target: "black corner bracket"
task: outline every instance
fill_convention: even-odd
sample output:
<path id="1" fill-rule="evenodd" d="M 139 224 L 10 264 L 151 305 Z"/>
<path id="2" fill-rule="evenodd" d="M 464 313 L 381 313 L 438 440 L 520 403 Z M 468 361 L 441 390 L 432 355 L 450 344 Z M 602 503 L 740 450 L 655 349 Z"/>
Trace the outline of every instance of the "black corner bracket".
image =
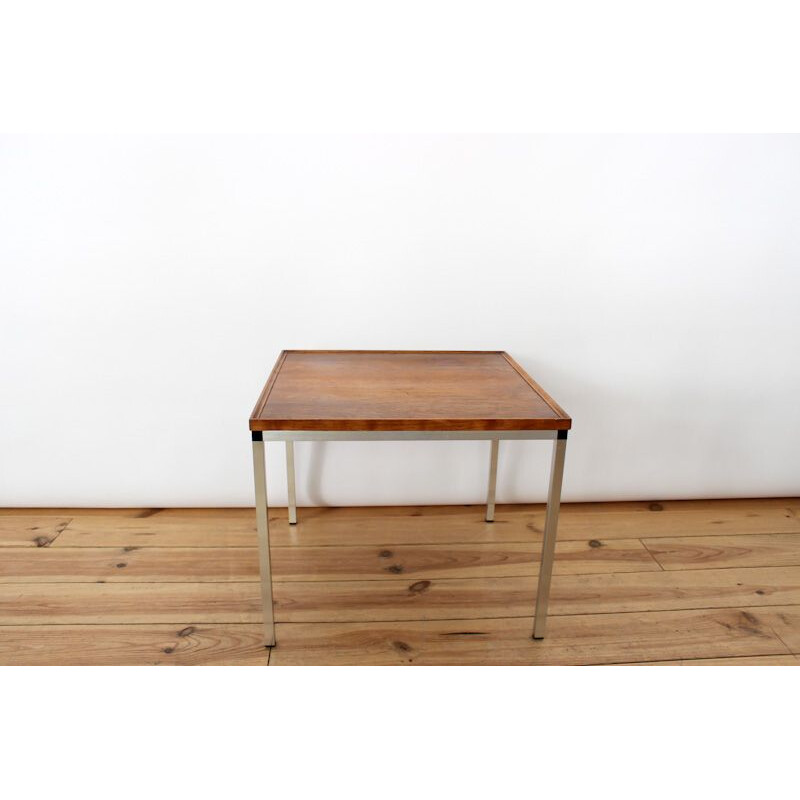
<path id="1" fill-rule="evenodd" d="M 261 431 L 252 431 L 251 433 L 252 437 L 252 441 L 263 441 L 263 432 Z"/>
<path id="2" fill-rule="evenodd" d="M 566 440 L 568 437 L 568 431 L 566 430 L 558 430 L 557 435 L 557 439 L 562 440 Z"/>

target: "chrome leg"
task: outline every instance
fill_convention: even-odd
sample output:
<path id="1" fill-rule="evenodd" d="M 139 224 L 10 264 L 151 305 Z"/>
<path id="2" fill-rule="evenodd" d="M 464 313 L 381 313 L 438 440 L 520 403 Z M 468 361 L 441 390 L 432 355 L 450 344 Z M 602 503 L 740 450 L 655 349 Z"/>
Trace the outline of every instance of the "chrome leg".
<path id="1" fill-rule="evenodd" d="M 494 522 L 495 503 L 499 446 L 499 439 L 491 439 L 491 453 L 487 497 L 486 522 Z"/>
<path id="2" fill-rule="evenodd" d="M 265 640 L 267 646 L 275 646 L 275 633 L 270 559 L 265 458 L 265 449 L 262 434 L 254 431 L 252 435 L 256 510 L 258 538 L 259 560 L 261 580 L 261 591 Z"/>
<path id="3" fill-rule="evenodd" d="M 542 639 L 545 635 L 547 612 L 557 532 L 567 435 L 567 431 L 558 431 L 558 438 L 554 440 L 549 489 L 536 602 L 533 635 L 533 639 Z"/>
<path id="4" fill-rule="evenodd" d="M 286 450 L 287 488 L 288 518 L 289 524 L 296 524 L 297 520 L 296 505 L 295 477 L 294 458 L 294 442 L 288 440 L 285 442 Z"/>

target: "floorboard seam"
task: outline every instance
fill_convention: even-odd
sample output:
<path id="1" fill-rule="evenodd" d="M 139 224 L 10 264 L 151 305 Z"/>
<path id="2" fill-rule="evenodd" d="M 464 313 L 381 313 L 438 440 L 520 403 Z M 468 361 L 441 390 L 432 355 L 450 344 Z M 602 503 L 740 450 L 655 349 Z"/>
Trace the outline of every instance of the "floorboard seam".
<path id="1" fill-rule="evenodd" d="M 288 544 L 270 544 L 270 549 L 295 549 L 333 547 L 346 548 L 375 547 L 373 548 L 396 547 L 439 546 L 443 547 L 467 545 L 484 545 L 489 546 L 513 544 L 541 545 L 541 538 L 533 539 L 509 539 L 486 541 L 482 540 L 450 541 L 443 543 L 424 541 L 395 542 L 389 541 L 370 543 L 354 543 L 338 542 L 331 544 L 320 543 Z M 790 535 L 800 535 L 800 525 L 796 531 L 763 530 L 717 533 L 703 532 L 683 533 L 678 532 L 667 535 L 648 535 L 644 537 L 633 535 L 606 540 L 611 541 L 637 540 L 684 539 L 714 537 Z M 213 549 L 226 548 L 257 549 L 257 544 L 249 545 L 231 545 L 224 543 L 213 545 L 189 544 L 142 544 L 134 536 L 124 544 L 103 545 L 74 543 L 63 545 L 63 548 L 89 549 L 94 548 L 119 548 L 127 546 L 134 546 L 144 549 Z M 560 543 L 584 541 L 585 537 L 591 537 L 592 533 L 588 532 L 584 535 L 559 539 Z M 256 533 L 255 528 L 252 533 L 255 539 Z M 58 538 L 59 533 L 52 541 Z"/>
<path id="2" fill-rule="evenodd" d="M 653 553 L 647 545 L 643 538 L 639 538 L 638 540 L 644 548 L 650 555 L 653 560 L 659 567 L 661 571 L 666 572 L 666 570 L 663 565 Z M 647 538 L 652 538 L 651 536 Z"/>
<path id="3" fill-rule="evenodd" d="M 787 650 L 787 654 L 794 655 L 796 654 L 793 651 L 780 635 L 769 622 L 764 622 L 766 626 L 781 643 Z"/>
<path id="4" fill-rule="evenodd" d="M 167 580 L 141 580 L 119 577 L 90 580 L 80 580 L 70 581 L 56 580 L 52 581 L 41 578 L 29 578 L 19 581 L 5 580 L 0 576 L 0 586 L 25 585 L 69 585 L 74 586 L 104 584 L 144 585 L 161 584 L 167 585 L 184 584 L 215 584 L 246 584 L 259 583 L 259 577 L 240 579 L 219 579 L 199 580 L 194 578 Z M 312 585 L 350 583 L 374 583 L 401 584 L 409 580 L 454 581 L 484 580 L 488 581 L 516 579 L 536 579 L 539 574 L 477 576 L 471 577 L 467 576 L 458 578 L 449 577 L 431 576 L 423 572 L 417 573 L 405 573 L 405 577 L 347 578 L 310 580 L 306 578 L 290 579 L 273 578 L 273 584 L 290 585 L 303 583 Z M 664 570 L 645 569 L 647 570 L 622 570 L 595 572 L 576 572 L 564 573 L 554 572 L 554 577 L 582 577 L 618 574 L 630 575 L 639 574 L 649 574 Z"/>
<path id="5" fill-rule="evenodd" d="M 127 626 L 138 625 L 143 626 L 162 625 L 169 626 L 181 624 L 227 625 L 261 625 L 261 618 L 251 621 L 204 620 L 193 618 L 188 613 L 185 618 L 131 622 L 119 622 L 112 619 L 96 622 L 84 622 L 0 623 L 0 629 L 4 628 L 60 626 Z M 288 621 L 276 620 L 276 625 L 379 625 L 384 624 L 456 622 L 462 623 L 469 622 L 508 620 L 533 619 L 533 614 L 524 615 L 441 618 L 422 618 L 379 620 L 374 619 L 360 620 L 298 620 Z M 699 611 L 724 610 L 772 610 L 777 607 L 800 608 L 800 603 L 784 603 L 773 606 L 731 606 L 670 609 L 654 609 L 634 611 L 622 611 L 548 615 L 562 617 L 587 617 L 632 614 L 652 615 Z M 790 649 L 785 654 L 798 655 Z"/>
<path id="6" fill-rule="evenodd" d="M 731 660 L 743 658 L 757 658 L 788 655 L 795 655 L 791 653 L 761 653 L 754 654 L 727 656 L 702 656 L 695 658 L 667 659 L 659 659 L 659 665 L 669 666 L 672 665 L 684 665 L 691 666 L 690 662 L 708 660 Z M 652 664 L 655 660 L 644 660 L 640 661 L 629 660 L 617 662 L 599 662 L 594 666 L 611 666 L 630 665 L 634 666 Z"/>
<path id="7" fill-rule="evenodd" d="M 324 625 L 346 624 L 379 625 L 384 624 L 464 621 L 533 619 L 533 613 L 516 615 L 469 617 L 415 617 L 399 619 L 373 619 L 323 620 L 314 619 L 306 620 L 284 620 L 276 619 L 276 624 L 303 624 Z M 260 624 L 260 612 L 253 612 L 258 617 L 249 621 L 217 619 L 208 619 L 193 617 L 189 614 L 182 618 L 174 618 L 163 620 L 146 620 L 135 622 L 120 622 L 112 618 L 97 622 L 80 621 L 76 622 L 36 622 L 0 623 L 0 627 L 36 627 L 50 625 L 97 625 L 182 624 L 188 616 L 191 620 L 190 624 L 219 625 L 242 624 Z M 770 610 L 776 607 L 795 607 L 800 604 L 783 603 L 772 606 L 745 606 L 740 604 L 732 606 L 705 606 L 689 608 L 669 608 L 638 610 L 624 610 L 600 612 L 583 612 L 555 614 L 549 613 L 549 618 L 592 617 L 600 617 L 627 614 L 659 614 L 724 610 L 739 611 Z M 795 654 L 790 649 L 788 654 Z"/>
<path id="8" fill-rule="evenodd" d="M 52 539 L 51 538 L 45 547 L 51 547 L 56 540 L 60 537 L 64 530 L 66 530 L 72 522 L 73 518 L 69 518 L 66 523 L 61 526 L 57 526 L 56 532 Z M 28 549 L 26 548 L 20 548 L 23 549 Z"/>

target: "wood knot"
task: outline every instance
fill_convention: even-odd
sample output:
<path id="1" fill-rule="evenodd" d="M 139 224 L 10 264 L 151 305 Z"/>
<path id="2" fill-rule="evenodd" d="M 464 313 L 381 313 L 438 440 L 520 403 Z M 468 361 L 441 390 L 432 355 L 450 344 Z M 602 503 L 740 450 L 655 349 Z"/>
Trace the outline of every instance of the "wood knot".
<path id="1" fill-rule="evenodd" d="M 386 572 L 387 571 L 394 574 L 400 574 L 404 572 L 402 565 L 394 564 L 386 568 Z"/>
<path id="2" fill-rule="evenodd" d="M 130 552 L 134 551 L 138 549 L 138 546 L 125 546 L 123 549 L 124 552 Z"/>
<path id="3" fill-rule="evenodd" d="M 526 529 L 527 529 L 535 533 L 542 533 L 542 529 L 538 527 L 532 522 L 526 524 Z"/>
<path id="4" fill-rule="evenodd" d="M 37 547 L 47 547 L 50 543 L 50 539 L 45 536 L 37 536 L 33 540 Z"/>
<path id="5" fill-rule="evenodd" d="M 391 558 L 393 554 L 392 551 L 385 549 L 386 550 L 381 550 L 379 553 L 379 557 L 382 558 Z"/>
<path id="6" fill-rule="evenodd" d="M 598 548 L 603 546 L 601 541 L 596 539 L 591 539 L 588 543 L 591 548 Z"/>
<path id="7" fill-rule="evenodd" d="M 173 653 L 175 648 L 170 646 L 168 646 L 162 649 L 165 654 L 171 654 Z"/>
<path id="8" fill-rule="evenodd" d="M 178 632 L 178 637 L 185 637 L 191 635 L 196 629 L 192 626 L 187 626 Z"/>
<path id="9" fill-rule="evenodd" d="M 412 650 L 410 645 L 402 641 L 392 641 L 391 645 L 396 649 L 403 652 L 408 652 Z"/>
<path id="10" fill-rule="evenodd" d="M 416 582 L 412 584 L 408 587 L 410 593 L 415 594 L 419 594 L 427 590 L 431 585 L 431 580 L 422 580 Z"/>
<path id="11" fill-rule="evenodd" d="M 663 506 L 662 504 L 657 502 L 652 502 L 654 503 L 650 503 L 648 507 L 650 511 L 659 512 L 659 511 L 663 511 Z"/>
<path id="12" fill-rule="evenodd" d="M 116 567 L 119 568 L 123 568 L 127 566 L 127 563 L 125 562 L 118 562 L 120 563 L 116 563 Z"/>
<path id="13" fill-rule="evenodd" d="M 758 589 L 754 591 L 758 595 L 764 595 L 766 594 L 765 590 L 761 589 Z"/>

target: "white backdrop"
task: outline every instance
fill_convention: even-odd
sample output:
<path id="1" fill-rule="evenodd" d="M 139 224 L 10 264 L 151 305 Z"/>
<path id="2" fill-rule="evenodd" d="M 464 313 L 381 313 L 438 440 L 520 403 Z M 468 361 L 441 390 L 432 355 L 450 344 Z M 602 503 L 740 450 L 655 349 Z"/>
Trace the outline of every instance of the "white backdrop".
<path id="1" fill-rule="evenodd" d="M 788 495 L 800 491 L 800 136 L 596 136 L 242 137 L 175 136 L 124 138 L 0 138 L 0 470 L 0 505 L 244 505 L 252 503 L 249 413 L 280 348 L 507 349 L 575 419 L 567 453 L 564 499 L 581 500 Z M 298 502 L 306 504 L 479 502 L 485 495 L 489 443 L 304 443 L 297 445 Z M 532 442 L 502 445 L 497 497 L 500 503 L 543 499 L 550 445 Z M 283 446 L 269 445 L 270 502 L 285 505 Z"/>

